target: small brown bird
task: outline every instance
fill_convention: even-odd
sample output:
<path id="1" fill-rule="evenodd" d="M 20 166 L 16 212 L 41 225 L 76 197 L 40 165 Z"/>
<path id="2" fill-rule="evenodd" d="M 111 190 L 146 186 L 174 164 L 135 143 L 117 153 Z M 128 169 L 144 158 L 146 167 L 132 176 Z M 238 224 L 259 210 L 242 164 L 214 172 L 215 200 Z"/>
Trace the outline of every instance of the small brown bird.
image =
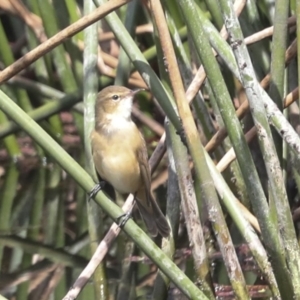
<path id="1" fill-rule="evenodd" d="M 132 193 L 137 201 L 138 208 L 150 234 L 155 237 L 159 232 L 164 238 L 169 235 L 170 229 L 167 221 L 152 195 L 151 190 L 151 178 L 145 141 L 142 135 L 131 118 L 131 114 L 132 104 L 134 96 L 139 90 L 133 91 L 127 88 L 120 86 L 110 86 L 103 89 L 98 95 L 95 108 L 95 129 L 91 135 L 92 150 L 95 167 L 100 177 L 111 184 L 118 193 L 125 194 Z"/>

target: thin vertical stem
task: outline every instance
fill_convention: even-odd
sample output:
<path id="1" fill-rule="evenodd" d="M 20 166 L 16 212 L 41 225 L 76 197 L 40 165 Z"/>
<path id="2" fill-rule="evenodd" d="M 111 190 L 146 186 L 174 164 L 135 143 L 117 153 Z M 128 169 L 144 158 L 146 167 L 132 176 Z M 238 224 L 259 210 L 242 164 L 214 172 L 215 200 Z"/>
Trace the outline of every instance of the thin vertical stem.
<path id="1" fill-rule="evenodd" d="M 243 274 L 237 258 L 227 226 L 225 225 L 225 221 L 215 188 L 213 184 L 205 158 L 205 153 L 198 134 L 188 102 L 186 98 L 183 84 L 177 63 L 175 53 L 170 36 L 161 4 L 159 0 L 151 0 L 151 9 L 158 31 L 163 52 L 165 59 L 165 66 L 167 69 L 174 97 L 176 101 L 178 112 L 181 118 L 184 131 L 184 135 L 190 152 L 193 159 L 197 176 L 201 183 L 202 195 L 207 207 L 209 218 L 212 223 L 222 254 L 225 258 L 225 263 L 230 280 L 236 296 L 240 299 L 248 299 L 249 296 Z M 183 176 L 183 177 L 188 187 L 188 176 Z"/>
<path id="2" fill-rule="evenodd" d="M 272 42 L 271 72 L 271 77 L 269 91 L 269 96 L 276 104 L 281 111 L 283 110 L 283 104 L 282 100 L 284 97 L 284 88 L 285 52 L 287 44 L 287 22 L 289 10 L 289 1 L 287 0 L 275 1 L 275 7 L 274 30 Z M 279 159 L 282 165 L 282 139 L 277 133 L 273 134 L 274 141 Z"/>
<path id="3" fill-rule="evenodd" d="M 282 278 L 288 277 L 288 271 L 285 264 L 284 251 L 280 242 L 276 228 L 269 219 L 269 210 L 265 196 L 250 152 L 247 144 L 240 124 L 235 115 L 235 111 L 230 96 L 226 87 L 218 65 L 213 55 L 208 39 L 209 35 L 204 33 L 204 20 L 198 17 L 194 1 L 190 0 L 178 0 L 181 7 L 198 54 L 202 62 L 209 81 L 216 99 L 230 138 L 232 143 L 247 187 L 247 191 L 254 210 L 258 218 L 264 239 L 268 250 L 273 257 L 272 261 L 274 269 L 277 268 L 276 274 L 280 277 L 280 283 L 287 291 L 291 289 L 291 283 Z"/>
<path id="4" fill-rule="evenodd" d="M 256 78 L 246 45 L 243 41 L 243 35 L 240 28 L 238 20 L 233 10 L 232 3 L 225 0 L 220 0 L 221 7 L 223 14 L 224 22 L 230 37 L 229 41 L 233 50 L 240 72 L 242 82 L 246 92 L 253 120 L 257 129 L 258 139 L 261 151 L 264 157 L 265 165 L 267 172 L 273 200 L 274 198 L 276 210 L 278 217 L 279 228 L 284 228 L 281 232 L 281 237 L 283 242 L 280 246 L 282 254 L 286 261 L 289 271 L 292 275 L 292 279 L 293 288 L 288 290 L 284 283 L 281 290 L 282 296 L 286 296 L 293 297 L 292 294 L 300 296 L 300 270 L 299 261 L 300 263 L 299 246 L 297 241 L 288 201 L 281 170 L 278 158 L 268 122 L 264 104 L 262 100 L 262 95 L 259 84 Z M 282 252 L 284 246 L 286 251 Z M 275 274 L 279 276 L 279 271 Z M 276 256 L 280 253 L 274 253 Z M 277 224 L 272 225 L 277 227 Z"/>
<path id="5" fill-rule="evenodd" d="M 84 52 L 84 103 L 85 107 L 84 114 L 84 140 L 86 160 L 86 167 L 89 172 L 94 178 L 96 182 L 98 181 L 97 176 L 95 173 L 95 168 L 93 164 L 90 137 L 91 133 L 95 125 L 95 113 L 94 108 L 98 90 L 97 65 L 98 42 L 97 37 L 97 23 L 95 23 L 84 30 L 84 41 L 85 45 Z M 88 224 L 90 240 L 90 246 L 92 255 L 96 250 L 98 245 L 103 235 L 102 211 L 94 201 L 87 201 L 88 220 Z M 105 272 L 105 264 L 102 262 L 95 271 L 94 276 L 94 283 L 95 299 L 107 299 L 108 295 L 107 284 Z M 84 11 L 86 15 L 94 10 L 95 6 L 92 0 L 84 0 Z"/>

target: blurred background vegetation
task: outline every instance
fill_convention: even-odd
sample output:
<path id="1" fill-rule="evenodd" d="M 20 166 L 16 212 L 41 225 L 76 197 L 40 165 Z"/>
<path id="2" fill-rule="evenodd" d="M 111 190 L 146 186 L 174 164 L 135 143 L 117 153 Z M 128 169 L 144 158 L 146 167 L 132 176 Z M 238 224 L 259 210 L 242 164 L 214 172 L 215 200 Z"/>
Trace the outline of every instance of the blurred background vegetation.
<path id="1" fill-rule="evenodd" d="M 163 251 L 198 288 L 201 298 L 189 292 L 189 287 L 174 282 L 175 273 L 166 276 L 167 262 L 140 250 L 141 244 L 150 248 L 150 241 L 121 232 L 96 270 L 79 295 L 79 299 L 300 299 L 299 202 L 300 158 L 297 45 L 297 17 L 300 13 L 300 1 L 250 0 L 160 0 L 111 1 L 115 12 L 105 17 L 101 15 L 96 22 L 59 43 L 52 51 L 50 46 L 42 54 L 37 47 L 68 27 L 105 4 L 106 0 L 0 0 L 0 274 L 0 299 L 63 299 L 89 261 L 97 246 L 112 224 L 112 212 L 87 199 L 88 188 L 80 180 L 80 170 L 74 175 L 64 164 L 65 151 L 95 178 L 90 152 L 89 134 L 94 125 L 94 103 L 97 92 L 108 85 L 122 85 L 133 89 L 144 88 L 135 100 L 132 117 L 144 135 L 147 144 L 153 176 L 152 187 L 158 202 L 170 222 L 172 233 L 168 239 L 155 238 L 155 242 Z M 14 71 L 21 58 L 35 49 L 35 57 Z M 12 103 L 16 104 L 41 127 L 44 131 L 15 109 Z M 134 220 L 144 229 L 139 214 L 133 211 Z M 51 151 L 52 140 L 63 147 Z M 162 273 L 156 268 L 159 263 L 165 266 Z M 124 199 L 115 199 L 121 207 Z M 223 28 L 224 20 L 229 33 Z"/>

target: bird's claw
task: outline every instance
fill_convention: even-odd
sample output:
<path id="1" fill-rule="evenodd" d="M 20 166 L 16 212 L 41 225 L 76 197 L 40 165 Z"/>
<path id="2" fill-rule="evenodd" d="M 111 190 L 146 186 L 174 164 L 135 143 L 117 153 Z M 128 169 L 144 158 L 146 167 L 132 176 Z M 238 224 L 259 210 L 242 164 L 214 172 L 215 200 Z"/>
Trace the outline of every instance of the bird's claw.
<path id="1" fill-rule="evenodd" d="M 95 197 L 100 190 L 102 190 L 106 183 L 105 181 L 100 181 L 100 182 L 96 184 L 88 194 L 89 198 L 87 199 L 89 200 Z"/>
<path id="2" fill-rule="evenodd" d="M 123 228 L 124 227 L 126 223 L 131 217 L 132 210 L 129 211 L 121 215 L 117 218 L 117 223 L 120 228 Z"/>

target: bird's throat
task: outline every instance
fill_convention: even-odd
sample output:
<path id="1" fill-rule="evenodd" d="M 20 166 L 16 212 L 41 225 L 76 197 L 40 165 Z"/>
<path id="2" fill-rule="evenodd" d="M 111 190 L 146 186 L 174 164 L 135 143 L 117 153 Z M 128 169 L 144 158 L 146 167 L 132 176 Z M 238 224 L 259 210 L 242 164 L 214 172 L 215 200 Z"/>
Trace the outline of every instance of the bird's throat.
<path id="1" fill-rule="evenodd" d="M 113 115 L 106 114 L 105 118 L 96 123 L 95 129 L 98 133 L 107 137 L 109 137 L 112 135 L 120 135 L 120 134 L 125 136 L 131 132 L 135 126 L 131 119 L 132 118 L 126 118 L 118 116 L 111 114 Z"/>

